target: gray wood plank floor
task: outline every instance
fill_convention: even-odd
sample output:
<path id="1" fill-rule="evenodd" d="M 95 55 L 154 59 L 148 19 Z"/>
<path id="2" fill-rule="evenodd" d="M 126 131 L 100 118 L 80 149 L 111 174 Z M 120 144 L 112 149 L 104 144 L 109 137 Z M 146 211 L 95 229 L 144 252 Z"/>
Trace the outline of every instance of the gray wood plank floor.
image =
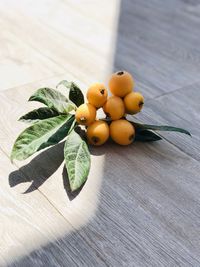
<path id="1" fill-rule="evenodd" d="M 115 69 L 127 69 L 132 70 L 136 78 L 141 84 L 140 89 L 144 84 L 144 91 L 147 97 L 153 98 L 165 92 L 169 92 L 181 87 L 184 87 L 200 80 L 199 74 L 200 64 L 200 39 L 199 34 L 200 24 L 199 15 L 200 1 L 185 1 L 177 0 L 161 1 L 159 0 L 145 1 L 126 0 L 121 2 L 120 16 L 118 30 L 118 36 L 116 44 L 115 63 Z"/>
<path id="2" fill-rule="evenodd" d="M 27 98 L 39 86 L 53 86 L 66 75 L 58 75 L 71 65 L 70 72 L 67 78 L 76 79 L 85 89 L 94 78 L 104 80 L 109 68 L 105 60 L 109 52 L 103 49 L 108 46 L 108 37 L 113 29 L 107 29 L 108 21 L 95 13 L 97 1 L 81 1 L 79 6 L 72 1 L 51 0 L 42 0 L 40 6 L 47 7 L 48 13 L 39 12 L 37 8 L 26 11 L 26 0 L 21 6 L 5 11 L 0 7 L 0 22 L 9 31 L 4 33 L 5 39 L 12 35 L 11 23 L 17 18 L 13 30 L 22 40 L 18 40 L 17 45 L 22 56 L 18 55 L 21 61 L 25 60 L 20 43 L 24 40 L 28 51 L 35 51 L 29 65 L 22 64 L 19 74 L 8 82 L 9 71 L 6 79 L 2 76 L 1 88 L 15 87 L 0 93 L 0 126 L 1 176 L 3 181 L 0 192 L 0 222 L 1 226 L 0 265 L 17 267 L 26 266 L 147 266 L 200 266 L 200 103 L 200 1 L 192 0 L 170 0 L 166 1 L 156 0 L 121 0 L 119 7 L 119 15 L 113 64 L 110 70 L 127 69 L 135 76 L 137 90 L 142 92 L 146 99 L 144 110 L 136 118 L 146 123 L 167 124 L 183 127 L 191 131 L 192 138 L 179 134 L 162 132 L 163 140 L 153 144 L 136 143 L 128 147 L 122 147 L 109 143 L 99 148 L 91 148 L 92 160 L 92 168 L 87 182 L 81 192 L 76 196 L 70 194 L 66 183 L 67 175 L 63 163 L 62 144 L 44 151 L 41 155 L 24 163 L 18 163 L 11 167 L 8 157 L 13 142 L 17 134 L 23 127 L 16 122 L 17 118 L 35 104 L 26 103 Z M 77 24 L 73 27 L 79 29 L 83 24 L 83 32 L 80 37 L 70 29 L 64 28 L 66 10 Z M 57 8 L 59 11 L 51 21 L 45 21 L 45 16 Z M 22 75 L 25 70 L 29 74 L 25 82 L 32 82 L 22 87 Z M 108 1 L 102 1 L 99 5 L 102 15 Z M 15 67 L 10 58 L 8 65 L 14 73 Z M 34 30 L 32 35 L 27 35 L 28 25 Z M 112 9 L 111 3 L 105 13 L 107 17 Z M 41 59 L 40 69 L 37 70 L 37 57 Z M 44 35 L 46 36 L 39 44 L 36 40 Z M 100 45 L 98 33 L 105 42 Z M 26 16 L 29 24 L 21 23 Z M 5 2 L 4 6 L 9 5 L 12 1 Z M 84 37 L 91 32 L 91 38 Z M 42 242 L 38 241 L 41 232 Z M 55 75 L 51 80 L 46 78 Z M 68 38 L 69 42 L 64 46 Z"/>

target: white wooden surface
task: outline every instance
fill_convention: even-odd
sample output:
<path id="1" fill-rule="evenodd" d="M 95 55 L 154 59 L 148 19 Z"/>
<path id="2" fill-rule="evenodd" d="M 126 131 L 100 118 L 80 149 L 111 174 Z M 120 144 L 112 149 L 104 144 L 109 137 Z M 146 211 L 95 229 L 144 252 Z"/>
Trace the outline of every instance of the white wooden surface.
<path id="1" fill-rule="evenodd" d="M 0 78 L 0 175 L 1 179 L 0 194 L 0 266 L 157 266 L 200 266 L 200 226 L 199 222 L 200 198 L 199 128 L 200 124 L 200 76 L 200 50 L 199 46 L 200 38 L 200 1 L 174 0 L 164 1 L 154 0 L 96 1 L 86 0 L 82 1 L 56 0 L 28 1 L 2 0 L 0 4 Z M 85 91 L 91 82 L 100 81 L 107 83 L 108 75 L 116 69 L 128 69 L 135 77 L 137 87 L 146 97 L 145 110 L 136 117 L 147 123 L 173 124 L 191 130 L 193 138 L 173 133 L 163 133 L 164 140 L 153 144 L 136 143 L 128 147 L 121 147 L 111 143 L 99 148 L 91 148 L 92 158 L 92 167 L 88 180 L 80 193 L 76 196 L 71 194 L 68 190 L 66 173 L 63 162 L 62 143 L 41 153 L 24 162 L 10 163 L 9 156 L 13 141 L 25 125 L 16 121 L 20 116 L 38 104 L 26 102 L 33 91 L 42 86 L 54 86 L 62 79 L 75 80 Z"/>

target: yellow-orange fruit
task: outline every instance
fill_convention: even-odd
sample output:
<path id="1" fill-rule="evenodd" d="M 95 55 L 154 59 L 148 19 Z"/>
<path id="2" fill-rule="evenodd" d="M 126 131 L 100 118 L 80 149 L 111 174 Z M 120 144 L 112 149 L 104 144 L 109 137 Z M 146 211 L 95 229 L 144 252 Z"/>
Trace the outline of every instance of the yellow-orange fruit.
<path id="1" fill-rule="evenodd" d="M 125 113 L 125 107 L 123 101 L 120 97 L 114 96 L 110 96 L 112 97 L 109 97 L 105 104 L 104 103 L 103 109 L 106 115 L 113 120 L 117 120 L 123 117 Z"/>
<path id="2" fill-rule="evenodd" d="M 101 120 L 97 121 L 96 121 L 90 125 L 87 129 L 87 138 L 90 144 L 94 145 L 99 146 L 105 143 L 109 137 L 109 128 L 108 124 L 104 121 L 99 121 Z"/>
<path id="3" fill-rule="evenodd" d="M 137 92 L 132 92 L 128 94 L 127 94 L 124 99 L 124 103 L 126 111 L 126 113 L 131 114 L 135 114 L 139 112 L 140 112 L 143 107 L 144 103 L 144 98 L 141 93 Z"/>
<path id="4" fill-rule="evenodd" d="M 128 145 L 132 143 L 135 137 L 135 129 L 133 125 L 131 123 L 124 119 L 120 119 L 120 120 L 113 121 L 110 125 L 110 135 L 113 140 L 117 143 L 121 145 Z"/>
<path id="5" fill-rule="evenodd" d="M 92 85 L 88 88 L 87 95 L 88 102 L 97 108 L 99 108 L 103 106 L 107 99 L 108 93 L 106 87 L 101 83 L 96 83 Z"/>
<path id="6" fill-rule="evenodd" d="M 112 94 L 116 96 L 122 97 L 122 98 L 132 91 L 134 86 L 134 82 L 133 78 L 131 74 L 125 71 L 119 71 L 113 74 L 112 75 L 109 82 L 109 87 Z"/>
<path id="7" fill-rule="evenodd" d="M 79 106 L 76 111 L 75 117 L 77 122 L 82 125 L 88 126 L 94 122 L 96 118 L 96 108 L 92 105 L 88 103 L 86 103 Z"/>

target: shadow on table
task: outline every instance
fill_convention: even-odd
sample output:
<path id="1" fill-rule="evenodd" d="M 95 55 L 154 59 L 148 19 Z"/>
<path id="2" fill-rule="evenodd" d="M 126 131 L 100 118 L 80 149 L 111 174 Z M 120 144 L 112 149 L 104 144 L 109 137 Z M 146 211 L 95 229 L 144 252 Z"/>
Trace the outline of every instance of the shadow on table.
<path id="1" fill-rule="evenodd" d="M 38 189 L 59 167 L 62 163 L 64 159 L 63 152 L 64 146 L 64 142 L 59 143 L 59 144 L 49 148 L 43 151 L 29 162 L 28 164 L 9 174 L 9 183 L 10 187 L 13 187 L 21 183 L 30 182 L 32 181 L 32 184 L 30 186 L 24 193 L 29 193 L 34 191 Z"/>
<path id="2" fill-rule="evenodd" d="M 148 177 L 148 173 L 144 176 L 145 171 L 151 169 L 152 162 L 156 161 L 161 164 L 165 163 L 165 147 L 158 143 L 152 144 L 138 143 L 126 147 L 122 147 L 112 143 L 105 147 L 105 161 L 97 211 L 95 216 L 91 217 L 88 223 L 77 230 L 77 229 L 45 245 L 34 250 L 28 255 L 18 259 L 11 266 L 47 266 L 51 267 L 56 266 L 83 266 L 85 261 L 88 266 L 118 266 L 119 263 L 125 263 L 129 264 L 134 261 L 135 255 L 142 260 L 142 256 L 137 255 L 138 245 L 134 243 L 131 237 L 135 231 L 141 231 L 137 237 L 137 243 L 142 243 L 145 237 L 146 243 L 145 248 L 140 247 L 141 255 L 144 255 L 148 251 L 147 247 L 151 245 L 151 239 L 148 244 L 148 230 L 147 233 L 147 238 L 145 233 L 146 221 L 151 220 L 149 216 L 141 207 L 140 201 L 145 201 L 145 194 L 151 186 L 158 187 L 160 183 L 156 184 L 152 177 Z M 70 186 L 65 183 L 66 170 L 64 170 L 63 179 L 65 190 Z M 70 195 L 67 191 L 69 199 L 73 200 L 77 195 Z M 149 155 L 146 154 L 149 149 L 151 152 L 151 157 L 148 162 Z M 113 245 L 114 242 L 118 242 L 118 246 Z M 144 188 L 140 185 L 147 183 Z M 141 169 L 140 168 L 145 165 L 145 170 Z M 88 179 L 96 179 L 93 176 Z M 70 221 L 70 218 L 66 218 L 66 221 Z M 80 221 L 82 220 L 81 213 L 80 214 Z M 127 257 L 129 257 L 129 262 L 127 263 Z M 147 258 L 151 259 L 149 254 Z M 94 200 L 90 199 L 91 203 Z"/>
<path id="3" fill-rule="evenodd" d="M 107 146 L 96 149 L 91 148 L 91 154 L 95 156 L 100 156 L 105 154 L 105 158 L 101 189 L 99 193 L 99 204 L 97 212 L 91 221 L 86 225 L 79 229 L 67 234 L 60 238 L 34 250 L 30 254 L 15 260 L 11 266 L 71 266 L 133 266 L 138 266 L 142 265 L 155 266 L 158 264 L 158 259 L 172 266 L 177 266 L 176 257 L 171 256 L 176 249 L 181 255 L 179 249 L 181 242 L 177 243 L 169 237 L 169 241 L 166 241 L 170 232 L 166 231 L 167 226 L 172 224 L 172 221 L 166 217 L 166 225 L 161 223 L 156 215 L 159 211 L 161 204 L 157 202 L 155 193 L 161 194 L 160 200 L 167 206 L 171 198 L 162 199 L 162 192 L 163 188 L 162 181 L 167 180 L 161 173 L 157 173 L 157 165 L 162 169 L 165 165 L 170 171 L 170 164 L 175 164 L 165 157 L 168 153 L 164 145 L 157 143 L 150 145 L 139 143 L 126 147 L 121 147 L 111 143 L 109 147 Z M 10 186 L 14 186 L 25 181 L 28 173 L 28 181 L 34 181 L 26 193 L 31 192 L 38 188 L 56 171 L 63 161 L 63 143 L 58 145 L 43 152 L 25 166 L 10 174 L 9 180 Z M 132 35 L 133 26 L 131 21 L 125 21 L 131 19 L 131 11 L 126 4 L 132 1 L 121 1 L 121 6 L 115 56 L 113 70 L 126 69 L 134 73 L 133 69 L 134 65 L 131 59 L 133 55 L 132 49 L 127 50 L 124 42 L 129 41 L 130 45 L 130 40 L 137 42 L 137 37 L 133 40 Z M 70 193 L 66 170 L 64 167 L 63 172 L 63 184 L 69 198 L 72 200 L 78 195 Z M 153 167 L 158 180 L 153 177 L 149 177 L 149 171 Z M 152 195 L 147 196 L 151 188 L 153 188 Z M 46 169 L 48 157 L 51 163 Z M 154 203 L 158 206 L 158 210 L 154 209 Z M 166 253 L 162 248 L 168 248 Z M 24 178 L 20 175 L 24 172 Z M 92 180 L 96 177 L 90 177 Z M 148 156 L 148 160 L 144 159 Z M 146 209 L 150 206 L 150 210 Z M 184 258 L 184 250 L 182 255 Z M 137 75 L 140 78 L 139 72 Z M 141 1 L 134 1 L 138 3 Z"/>
<path id="4" fill-rule="evenodd" d="M 118 266 L 122 262 L 127 262 L 126 255 L 127 250 L 130 255 L 134 255 L 127 239 L 127 245 L 119 240 L 124 240 L 126 234 L 121 229 L 126 228 L 125 224 L 126 220 L 117 221 L 125 215 L 118 214 L 115 219 L 117 224 L 111 218 L 115 211 L 105 209 L 105 199 L 111 200 L 110 205 L 114 201 L 116 206 L 122 214 L 127 210 L 122 207 L 123 201 L 116 190 L 116 194 L 113 195 L 113 189 L 118 187 L 130 185 L 134 187 L 137 182 L 133 177 L 123 176 L 123 171 L 119 162 L 127 156 L 127 168 L 132 167 L 128 165 L 128 155 L 132 146 L 128 147 L 121 147 L 111 142 L 109 144 L 98 148 L 91 148 L 90 151 L 93 156 L 103 156 L 105 153 L 105 159 L 101 189 L 99 193 L 99 205 L 96 214 L 90 222 L 78 230 L 67 234 L 60 238 L 34 250 L 30 254 L 15 260 L 10 266 L 46 266 L 50 267 L 57 266 L 81 266 L 85 265 L 90 266 Z M 24 182 L 32 182 L 31 186 L 27 189 L 25 193 L 29 193 L 39 188 L 59 167 L 63 161 L 63 143 L 60 143 L 59 145 L 49 148 L 34 158 L 30 163 L 16 171 L 11 173 L 9 177 L 9 183 L 11 187 Z M 121 44 L 122 39 L 118 32 L 116 43 L 116 50 L 114 62 L 113 71 L 120 69 L 125 69 L 132 72 L 131 60 L 125 62 L 121 60 L 124 52 L 121 48 Z M 64 166 L 63 171 L 63 184 L 69 199 L 73 201 L 80 193 L 81 189 L 77 192 L 73 193 L 70 191 L 66 168 Z M 121 11 L 119 19 L 119 25 L 126 15 L 126 11 L 124 7 L 128 1 L 123 1 L 124 5 L 121 4 Z M 123 32 L 123 22 L 120 26 L 120 32 Z M 121 242 L 120 246 L 115 246 L 114 242 Z M 142 146 L 139 142 L 135 147 Z M 113 182 L 113 188 L 110 188 L 110 187 Z M 104 201 L 101 200 L 104 194 Z M 117 226 L 118 223 L 122 225 L 119 227 Z M 126 59 L 130 56 L 126 54 Z M 118 239 L 114 241 L 116 235 Z M 115 250 L 116 254 L 112 254 Z M 90 178 L 95 180 L 95 177 Z M 133 204 L 132 209 L 135 208 Z"/>

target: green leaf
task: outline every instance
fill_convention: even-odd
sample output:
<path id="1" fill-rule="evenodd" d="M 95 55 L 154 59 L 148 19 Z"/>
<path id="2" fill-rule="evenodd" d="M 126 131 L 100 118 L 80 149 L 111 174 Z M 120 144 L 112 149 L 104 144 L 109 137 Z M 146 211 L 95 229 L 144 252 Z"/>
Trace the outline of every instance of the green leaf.
<path id="1" fill-rule="evenodd" d="M 80 89 L 75 83 L 71 82 L 70 90 L 69 94 L 69 98 L 72 102 L 76 104 L 77 107 L 84 103 L 84 96 L 81 90 Z"/>
<path id="2" fill-rule="evenodd" d="M 60 85 L 62 85 L 68 89 L 70 89 L 71 84 L 72 83 L 66 80 L 63 80 L 61 81 L 57 84 L 56 88 L 59 88 Z"/>
<path id="3" fill-rule="evenodd" d="M 84 96 L 80 88 L 73 82 L 69 82 L 66 80 L 64 80 L 60 82 L 57 86 L 58 87 L 59 85 L 63 85 L 64 86 L 68 89 L 69 89 L 69 98 L 77 107 L 84 103 Z"/>
<path id="4" fill-rule="evenodd" d="M 64 155 L 66 168 L 68 173 L 70 187 L 72 191 L 74 191 L 80 188 L 82 184 L 86 181 L 87 178 L 89 173 L 91 160 L 90 159 L 90 154 L 86 142 L 81 138 L 79 134 L 74 131 L 72 131 L 67 137 L 65 144 L 64 151 Z"/>
<path id="5" fill-rule="evenodd" d="M 58 112 L 54 110 L 47 107 L 40 107 L 42 108 L 35 109 L 19 118 L 19 121 L 28 122 L 36 122 L 40 120 L 42 120 L 53 117 L 58 116 L 59 114 Z"/>
<path id="6" fill-rule="evenodd" d="M 73 121 L 70 128 L 69 127 L 68 136 L 70 134 L 72 130 L 76 129 L 77 125 L 78 125 L 74 115 L 73 116 Z"/>
<path id="7" fill-rule="evenodd" d="M 73 115 L 67 114 L 69 115 L 61 115 L 54 117 L 42 120 L 34 124 L 26 129 L 19 135 L 14 144 L 11 154 L 11 162 L 13 159 L 22 160 L 27 158 L 36 152 L 42 149 L 60 142 L 63 138 L 67 136 L 68 132 L 72 130 L 71 127 L 75 119 Z"/>
<path id="8" fill-rule="evenodd" d="M 136 132 L 135 141 L 146 142 L 151 142 L 161 140 L 162 138 L 158 135 L 151 131 L 147 130 L 136 130 Z"/>
<path id="9" fill-rule="evenodd" d="M 188 135 L 191 136 L 190 132 L 184 129 L 171 126 L 160 125 L 162 126 L 154 125 L 142 124 L 130 121 L 136 128 L 149 130 L 166 131 L 171 131 L 183 133 Z"/>
<path id="10" fill-rule="evenodd" d="M 40 102 L 44 104 L 51 109 L 53 109 L 60 113 L 67 113 L 73 110 L 74 108 L 74 106 L 70 103 L 69 102 L 67 98 L 62 94 L 60 92 L 50 88 L 40 88 L 30 97 L 29 101 L 36 101 Z"/>

